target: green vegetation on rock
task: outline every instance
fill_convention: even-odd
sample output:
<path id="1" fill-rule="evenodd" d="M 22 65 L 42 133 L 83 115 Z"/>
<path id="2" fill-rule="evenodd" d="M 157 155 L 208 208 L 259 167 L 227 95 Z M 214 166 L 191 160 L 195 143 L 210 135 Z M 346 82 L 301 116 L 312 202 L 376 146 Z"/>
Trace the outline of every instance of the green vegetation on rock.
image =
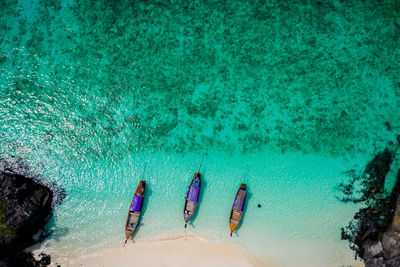
<path id="1" fill-rule="evenodd" d="M 8 243 L 14 238 L 15 234 L 15 229 L 7 224 L 5 216 L 6 216 L 6 207 L 7 203 L 5 199 L 0 199 L 0 240 L 6 244 Z"/>

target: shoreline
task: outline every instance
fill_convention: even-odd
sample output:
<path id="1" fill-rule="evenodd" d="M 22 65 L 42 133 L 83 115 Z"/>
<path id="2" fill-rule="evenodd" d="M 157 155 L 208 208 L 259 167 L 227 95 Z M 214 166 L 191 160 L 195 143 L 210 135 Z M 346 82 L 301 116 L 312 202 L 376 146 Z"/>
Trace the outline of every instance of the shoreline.
<path id="1" fill-rule="evenodd" d="M 192 233 L 183 234 L 146 239 L 134 240 L 130 239 L 126 245 L 116 244 L 112 246 L 95 249 L 84 255 L 79 255 L 63 256 L 51 255 L 53 263 L 49 266 L 80 266 L 84 267 L 97 266 L 132 266 L 135 260 L 139 266 L 189 266 L 206 266 L 254 266 L 258 267 L 265 266 L 270 267 L 278 265 L 264 261 L 253 256 L 246 250 L 242 246 L 228 242 L 215 240 L 196 235 Z"/>
<path id="2" fill-rule="evenodd" d="M 129 244 L 144 251 L 147 256 L 137 255 L 136 259 L 152 258 L 160 250 L 162 255 L 167 255 L 158 243 L 163 242 L 173 243 L 171 239 L 181 239 L 194 233 L 201 239 L 208 240 L 206 248 L 211 247 L 210 243 L 224 242 L 230 246 L 238 246 L 251 255 L 245 259 L 256 257 L 266 262 L 258 265 L 246 262 L 246 266 L 322 266 L 355 265 L 352 252 L 347 244 L 339 240 L 340 229 L 345 218 L 351 219 L 356 211 L 356 207 L 339 202 L 332 196 L 327 198 L 325 194 L 343 179 L 342 171 L 351 168 L 340 160 L 331 159 L 316 155 L 310 155 L 301 159 L 295 154 L 259 156 L 248 156 L 252 163 L 252 176 L 268 181 L 269 187 L 262 186 L 262 182 L 252 181 L 251 194 L 248 202 L 243 225 L 236 238 L 228 238 L 226 220 L 232 204 L 232 195 L 228 192 L 237 192 L 234 183 L 225 184 L 224 180 L 235 175 L 235 168 L 227 168 L 221 171 L 221 166 L 234 166 L 243 161 L 243 156 L 229 157 L 224 158 L 217 154 L 209 155 L 209 163 L 204 167 L 207 174 L 205 194 L 192 231 L 182 231 L 181 209 L 170 212 L 168 207 L 178 207 L 182 204 L 179 196 L 183 196 L 187 188 L 170 186 L 173 182 L 186 180 L 184 173 L 178 173 L 176 169 L 189 169 L 195 160 L 189 157 L 184 160 L 179 156 L 161 152 L 151 159 L 166 163 L 149 172 L 149 184 L 152 192 L 151 201 L 145 202 L 142 222 L 135 238 L 135 245 L 129 240 Z M 56 209 L 54 221 L 54 235 L 38 246 L 36 251 L 44 252 L 50 255 L 54 263 L 59 263 L 63 266 L 79 266 L 79 262 L 86 266 L 116 266 L 97 259 L 98 264 L 88 265 L 90 261 L 87 257 L 98 258 L 109 250 L 111 257 L 119 254 L 121 259 L 125 254 L 120 251 L 124 239 L 121 227 L 108 227 L 122 224 L 126 217 L 126 203 L 130 203 L 132 195 L 129 185 L 130 179 L 119 179 L 117 175 L 112 181 L 113 187 L 106 192 L 102 187 L 95 190 L 96 194 L 80 194 L 70 187 L 69 196 L 62 209 Z M 140 153 L 137 158 L 121 163 L 121 167 L 130 166 L 123 170 L 139 177 L 135 172 L 141 172 L 143 168 L 130 162 L 142 162 L 143 157 Z M 154 192 L 163 192 L 168 185 L 170 189 L 167 194 L 154 194 Z M 142 247 L 149 242 L 152 254 Z M 184 265 L 182 260 L 168 265 L 177 266 Z M 320 168 L 315 171 L 313 162 L 319 162 Z M 116 170 L 109 168 L 110 173 L 104 177 L 112 176 Z M 150 265 L 163 266 L 160 262 L 152 264 L 148 262 L 146 266 Z M 333 179 L 320 180 L 328 174 Z M 161 179 L 160 173 L 164 174 L 169 179 Z M 256 203 L 261 203 L 264 208 L 257 208 Z M 172 254 L 174 258 L 179 257 L 179 253 Z M 264 172 L 266 167 L 269 171 L 267 176 Z M 212 254 L 204 252 L 205 258 Z M 101 209 L 97 203 L 104 203 Z M 311 191 L 307 198 L 302 197 Z M 302 165 L 301 171 L 296 167 Z M 133 261 L 127 257 L 125 261 Z"/>

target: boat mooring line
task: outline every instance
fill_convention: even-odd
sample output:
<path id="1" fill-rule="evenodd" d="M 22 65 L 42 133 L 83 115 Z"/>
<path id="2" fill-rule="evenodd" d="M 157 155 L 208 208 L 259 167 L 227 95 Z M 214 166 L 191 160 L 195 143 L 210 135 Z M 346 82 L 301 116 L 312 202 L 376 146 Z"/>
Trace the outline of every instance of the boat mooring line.
<path id="1" fill-rule="evenodd" d="M 198 171 L 199 173 L 202 165 L 202 162 L 204 157 L 204 153 L 203 151 L 201 162 L 199 167 Z"/>

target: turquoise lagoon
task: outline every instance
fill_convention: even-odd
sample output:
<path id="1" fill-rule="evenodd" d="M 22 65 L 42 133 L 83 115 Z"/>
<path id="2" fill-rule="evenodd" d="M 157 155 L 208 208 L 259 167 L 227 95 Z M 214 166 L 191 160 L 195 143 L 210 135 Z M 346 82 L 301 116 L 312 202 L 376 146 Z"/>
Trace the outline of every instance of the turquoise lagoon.
<path id="1" fill-rule="evenodd" d="M 65 189 L 66 199 L 55 208 L 54 216 L 48 226 L 52 233 L 39 249 L 58 256 L 83 254 L 97 248 L 118 244 L 124 240 L 123 226 L 132 195 L 144 171 L 148 191 L 140 227 L 135 239 L 157 238 L 189 232 L 213 239 L 241 244 L 252 254 L 269 262 L 290 266 L 337 266 L 354 264 L 353 253 L 346 242 L 340 240 L 340 228 L 346 225 L 359 207 L 338 201 L 338 185 L 347 178 L 346 170 L 354 169 L 358 172 L 400 132 L 400 40 L 400 6 L 398 1 L 257 1 L 244 3 L 240 1 L 145 1 L 33 1 L 2 1 L 0 9 L 0 156 L 8 161 L 27 163 L 31 172 Z M 200 208 L 193 222 L 185 231 L 182 210 L 187 186 L 205 152 L 202 169 L 203 179 Z M 229 237 L 228 217 L 235 192 L 245 178 L 249 192 L 243 223 L 233 238 Z M 400 163 L 396 160 L 389 175 L 393 177 Z"/>

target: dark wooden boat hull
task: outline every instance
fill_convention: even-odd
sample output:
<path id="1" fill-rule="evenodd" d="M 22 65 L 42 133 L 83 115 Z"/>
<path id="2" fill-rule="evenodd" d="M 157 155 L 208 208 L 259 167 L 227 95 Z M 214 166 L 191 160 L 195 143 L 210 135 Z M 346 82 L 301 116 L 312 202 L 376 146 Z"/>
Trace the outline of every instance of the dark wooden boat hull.
<path id="1" fill-rule="evenodd" d="M 195 213 L 197 208 L 199 193 L 200 195 L 200 190 L 201 182 L 200 173 L 197 172 L 192 179 L 190 184 L 185 198 L 185 202 L 183 212 L 185 223 L 185 228 L 187 224 L 190 220 L 191 220 Z M 199 180 L 198 187 L 197 196 L 195 201 L 188 200 L 191 187 L 195 181 L 195 179 L 197 179 Z"/>
<path id="2" fill-rule="evenodd" d="M 246 184 L 241 184 L 235 196 L 230 215 L 229 222 L 231 233 L 230 235 L 232 236 L 233 231 L 237 228 L 240 223 L 241 219 L 242 219 L 245 201 L 247 192 L 246 189 Z"/>
<path id="3" fill-rule="evenodd" d="M 138 186 L 132 199 L 130 208 L 128 214 L 125 226 L 125 230 L 126 240 L 128 240 L 130 236 L 134 233 L 138 225 L 140 218 L 141 211 L 143 204 L 145 188 L 145 181 L 141 180 L 140 179 Z M 138 197 L 141 197 L 140 204 L 138 204 Z M 139 194 L 140 196 L 137 195 Z"/>

